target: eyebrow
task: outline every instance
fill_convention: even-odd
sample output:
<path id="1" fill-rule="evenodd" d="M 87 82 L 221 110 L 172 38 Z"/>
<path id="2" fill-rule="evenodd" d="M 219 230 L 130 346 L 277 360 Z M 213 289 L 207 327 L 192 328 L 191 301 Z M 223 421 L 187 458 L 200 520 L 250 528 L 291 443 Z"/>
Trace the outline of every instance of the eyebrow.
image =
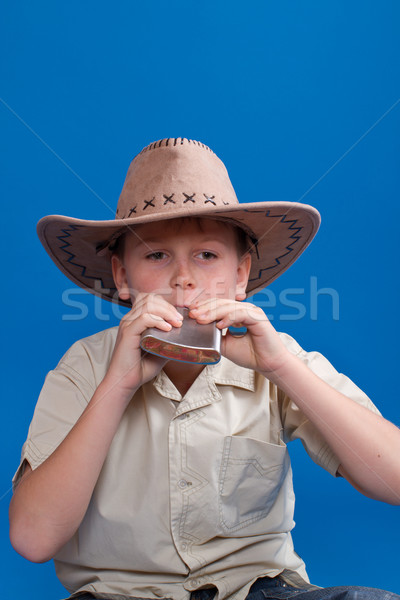
<path id="1" fill-rule="evenodd" d="M 135 247 L 151 245 L 163 245 L 169 242 L 166 242 L 156 237 L 150 237 L 148 238 L 144 237 L 136 240 Z M 225 247 L 229 247 L 232 245 L 219 239 L 213 236 L 206 236 L 198 242 L 200 245 L 205 244 L 211 242 L 219 244 Z"/>

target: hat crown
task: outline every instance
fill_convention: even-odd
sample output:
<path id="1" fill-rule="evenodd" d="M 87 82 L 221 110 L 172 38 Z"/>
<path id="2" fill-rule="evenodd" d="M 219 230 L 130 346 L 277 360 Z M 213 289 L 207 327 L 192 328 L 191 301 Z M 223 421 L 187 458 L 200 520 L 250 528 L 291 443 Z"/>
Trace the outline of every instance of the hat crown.
<path id="1" fill-rule="evenodd" d="M 239 204 L 225 167 L 221 160 L 206 146 L 199 142 L 185 138 L 165 138 L 146 146 L 134 159 L 129 168 L 119 200 L 116 215 L 117 219 L 135 218 L 147 215 L 172 213 L 176 216 L 188 216 L 192 213 L 198 215 L 203 211 L 209 214 L 211 209 Z"/>

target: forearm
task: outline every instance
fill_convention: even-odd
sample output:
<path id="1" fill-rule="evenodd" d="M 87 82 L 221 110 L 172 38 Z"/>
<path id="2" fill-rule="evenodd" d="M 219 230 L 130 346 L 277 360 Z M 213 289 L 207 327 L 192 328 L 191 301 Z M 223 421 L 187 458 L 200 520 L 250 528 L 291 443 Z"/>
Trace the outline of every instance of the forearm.
<path id="1" fill-rule="evenodd" d="M 42 562 L 51 558 L 72 536 L 78 527 L 84 516 L 109 448 L 129 400 L 128 396 L 122 397 L 115 387 L 103 381 L 80 418 L 61 444 L 45 462 L 22 479 L 15 492 L 10 505 L 10 536 L 12 544 L 18 552 L 30 560 Z"/>
<path id="2" fill-rule="evenodd" d="M 299 359 L 291 355 L 275 373 L 264 374 L 291 398 L 311 422 L 316 426 L 340 461 L 344 472 L 358 489 L 368 496 L 393 504 L 400 504 L 400 430 L 388 421 L 335 390 L 316 375 Z"/>

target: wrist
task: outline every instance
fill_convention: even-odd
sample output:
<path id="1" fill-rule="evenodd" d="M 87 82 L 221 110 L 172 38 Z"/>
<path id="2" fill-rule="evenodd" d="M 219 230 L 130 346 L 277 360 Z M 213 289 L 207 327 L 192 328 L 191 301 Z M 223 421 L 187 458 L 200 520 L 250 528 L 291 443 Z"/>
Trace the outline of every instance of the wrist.
<path id="1" fill-rule="evenodd" d="M 96 391 L 96 395 L 100 398 L 106 398 L 116 404 L 121 405 L 124 409 L 127 406 L 139 387 L 139 385 L 127 385 L 123 378 L 115 377 L 108 373 L 107 373 L 102 381 L 99 385 Z"/>
<path id="2" fill-rule="evenodd" d="M 275 359 L 269 361 L 268 366 L 264 368 L 261 372 L 263 376 L 278 386 L 281 386 L 283 381 L 289 376 L 291 371 L 294 367 L 297 362 L 297 360 L 295 356 L 285 348 L 285 350 L 280 354 L 273 358 Z"/>

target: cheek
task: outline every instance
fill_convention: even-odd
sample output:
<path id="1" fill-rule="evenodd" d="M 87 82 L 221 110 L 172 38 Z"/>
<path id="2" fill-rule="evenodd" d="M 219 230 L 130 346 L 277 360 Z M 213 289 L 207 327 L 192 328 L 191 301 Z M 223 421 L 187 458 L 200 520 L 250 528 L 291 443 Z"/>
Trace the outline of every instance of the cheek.
<path id="1" fill-rule="evenodd" d="M 130 288 L 142 293 L 162 293 L 167 286 L 166 277 L 161 273 L 154 272 L 149 269 L 144 269 L 130 274 L 129 279 L 128 277 Z"/>
<path id="2" fill-rule="evenodd" d="M 209 292 L 211 296 L 230 298 L 235 298 L 236 292 L 236 279 L 237 265 L 236 264 L 225 264 L 223 268 L 219 267 L 211 270 L 202 276 L 202 284 Z"/>

